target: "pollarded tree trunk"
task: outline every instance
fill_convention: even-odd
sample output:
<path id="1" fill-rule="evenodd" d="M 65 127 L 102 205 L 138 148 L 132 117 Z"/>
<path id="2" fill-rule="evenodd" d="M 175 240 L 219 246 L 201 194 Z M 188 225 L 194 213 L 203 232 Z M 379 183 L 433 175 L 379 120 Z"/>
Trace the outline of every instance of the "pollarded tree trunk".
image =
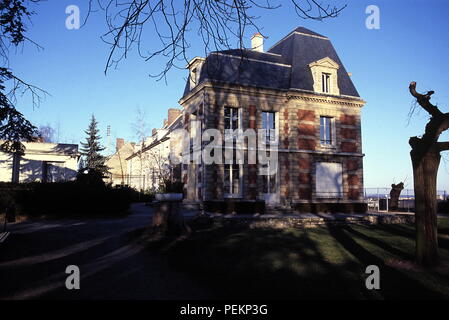
<path id="1" fill-rule="evenodd" d="M 437 174 L 441 156 L 439 152 L 429 152 L 423 157 L 415 156 L 412 151 L 411 155 L 413 167 L 415 198 L 415 213 L 416 235 L 416 259 L 419 264 L 427 266 L 432 266 L 438 264 L 437 217 L 437 200 L 436 184 Z"/>
<path id="2" fill-rule="evenodd" d="M 430 97 L 434 92 L 430 91 L 425 94 L 421 94 L 416 91 L 416 82 L 411 82 L 409 88 L 411 95 L 415 97 L 419 105 L 430 114 L 431 117 L 425 128 L 425 133 L 421 138 L 415 137 L 410 138 L 409 143 L 412 148 L 411 157 L 413 166 L 415 199 L 416 249 L 416 259 L 419 264 L 427 266 L 435 266 L 438 262 L 437 214 L 437 194 L 436 190 L 437 174 L 441 156 L 440 155 L 441 151 L 449 150 L 449 142 L 438 142 L 439 137 L 443 131 L 449 129 L 449 113 L 443 113 L 435 106 L 430 103 Z"/>
<path id="3" fill-rule="evenodd" d="M 404 184 L 403 182 L 399 182 L 401 183 L 391 185 L 392 188 L 390 192 L 389 211 L 393 211 L 398 210 L 399 206 L 399 198 L 401 193 L 404 188 Z"/>

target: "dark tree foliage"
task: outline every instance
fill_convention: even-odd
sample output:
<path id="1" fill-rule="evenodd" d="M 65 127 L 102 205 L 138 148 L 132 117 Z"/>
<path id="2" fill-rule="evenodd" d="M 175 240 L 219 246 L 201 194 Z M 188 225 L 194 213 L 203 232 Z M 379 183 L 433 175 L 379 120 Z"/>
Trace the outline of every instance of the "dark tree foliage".
<path id="1" fill-rule="evenodd" d="M 8 98 L 4 93 L 5 88 L 3 84 L 5 80 L 9 80 L 12 75 L 9 71 L 4 68 L 0 68 L 0 138 L 2 141 L 0 144 L 0 149 L 7 152 L 16 152 L 20 154 L 24 153 L 24 145 L 20 142 L 24 140 L 29 141 L 33 141 L 37 134 L 37 129 L 27 120 L 24 117 L 10 102 Z"/>
<path id="2" fill-rule="evenodd" d="M 93 114 L 88 128 L 85 132 L 87 135 L 86 142 L 81 142 L 81 154 L 84 158 L 84 168 L 80 168 L 83 172 L 87 169 L 90 174 L 99 174 L 103 175 L 107 173 L 108 169 L 105 165 L 106 158 L 101 153 L 105 148 L 101 146 L 100 141 L 101 138 L 99 134 L 98 123 Z"/>
<path id="3" fill-rule="evenodd" d="M 27 5 L 29 5 L 29 2 L 37 2 L 40 0 L 32 0 L 28 1 L 20 0 L 2 0 L 0 3 L 0 27 L 2 42 L 2 46 L 6 46 L 6 43 L 9 42 L 14 45 L 18 45 L 27 39 L 25 35 L 26 29 L 24 25 L 24 20 L 33 14 L 27 9 Z M 7 51 L 2 54 L 7 54 Z"/>
<path id="4" fill-rule="evenodd" d="M 8 63 L 9 47 L 16 47 L 26 41 L 33 42 L 25 36 L 26 31 L 25 24 L 25 20 L 30 18 L 33 12 L 29 10 L 31 3 L 36 3 L 40 0 L 0 0 L 0 67 L 0 141 L 0 150 L 8 152 L 15 152 L 20 154 L 24 152 L 24 147 L 21 141 L 34 141 L 37 135 L 37 129 L 15 108 L 16 100 L 16 93 L 30 93 L 33 101 L 33 107 L 40 103 L 41 94 L 45 94 L 45 91 L 27 83 L 16 76 L 13 73 L 8 67 Z M 10 89 L 7 89 L 7 84 Z"/>

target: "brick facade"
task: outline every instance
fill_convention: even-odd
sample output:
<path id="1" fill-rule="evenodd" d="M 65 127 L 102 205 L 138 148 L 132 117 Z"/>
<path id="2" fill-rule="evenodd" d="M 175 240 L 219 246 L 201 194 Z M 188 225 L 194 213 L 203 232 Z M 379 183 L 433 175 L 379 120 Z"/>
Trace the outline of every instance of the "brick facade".
<path id="1" fill-rule="evenodd" d="M 204 115 L 203 120 L 205 128 L 216 128 L 224 133 L 224 106 L 231 106 L 241 108 L 241 123 L 244 129 L 262 129 L 262 111 L 276 112 L 279 140 L 279 169 L 277 177 L 278 202 L 285 204 L 299 202 L 318 202 L 323 201 L 316 196 L 316 162 L 336 162 L 342 164 L 343 172 L 343 198 L 336 201 L 360 201 L 363 194 L 363 174 L 360 133 L 360 107 L 356 102 L 349 106 L 330 99 L 310 103 L 309 99 L 301 97 L 289 100 L 282 96 L 274 98 L 260 93 L 259 95 L 236 93 L 230 93 L 223 95 L 215 89 L 207 89 L 208 103 L 198 105 L 204 106 Z M 200 173 L 196 175 L 197 183 L 201 182 L 204 191 L 198 193 L 196 197 L 203 197 L 207 200 L 223 200 L 225 195 L 223 188 L 224 180 L 224 165 L 216 164 L 205 166 L 205 174 Z M 242 189 L 239 199 L 253 201 L 263 198 L 263 179 L 258 173 L 258 164 L 245 164 L 242 169 L 241 185 Z M 328 116 L 335 119 L 335 145 L 330 148 L 322 147 L 320 141 L 320 116 Z M 184 115 L 184 119 L 189 119 L 188 113 Z M 190 128 L 186 123 L 185 128 Z"/>

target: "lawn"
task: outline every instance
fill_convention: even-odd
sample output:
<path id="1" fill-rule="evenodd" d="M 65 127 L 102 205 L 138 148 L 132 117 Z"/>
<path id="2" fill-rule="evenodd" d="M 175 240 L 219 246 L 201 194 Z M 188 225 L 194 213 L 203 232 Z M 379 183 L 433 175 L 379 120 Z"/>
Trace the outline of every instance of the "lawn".
<path id="1" fill-rule="evenodd" d="M 368 226 L 362 225 L 328 226 L 304 229 L 289 228 L 285 229 L 233 227 L 225 226 L 216 223 L 207 227 L 198 228 L 191 237 L 167 246 L 167 244 L 150 245 L 151 250 L 157 250 L 166 256 L 172 266 L 180 271 L 186 272 L 209 287 L 219 298 L 248 299 L 386 299 L 449 298 L 449 219 L 442 217 L 439 221 L 439 240 L 442 266 L 431 270 L 425 270 L 413 264 L 414 246 L 414 225 L 380 225 Z M 380 267 L 380 290 L 367 290 L 365 286 L 366 267 L 373 264 Z"/>

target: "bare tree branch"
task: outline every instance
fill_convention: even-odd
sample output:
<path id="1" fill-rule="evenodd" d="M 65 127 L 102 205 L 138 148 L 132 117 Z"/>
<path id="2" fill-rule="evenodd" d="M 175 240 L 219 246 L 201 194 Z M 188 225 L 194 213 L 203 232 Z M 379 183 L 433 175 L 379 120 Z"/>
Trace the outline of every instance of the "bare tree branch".
<path id="1" fill-rule="evenodd" d="M 315 0 L 297 1 L 299 0 L 291 0 L 295 8 L 296 13 L 302 18 L 307 19 L 318 20 L 320 21 L 326 18 L 332 18 L 337 17 L 346 6 L 340 7 L 341 8 L 334 7 L 332 8 L 328 5 L 325 7 L 319 2 Z M 304 4 L 306 1 L 308 5 L 307 9 L 305 9 Z M 312 13 L 315 8 L 316 14 Z"/>
<path id="2" fill-rule="evenodd" d="M 272 0 L 234 0 L 230 1 L 222 0 L 160 0 L 156 1 L 142 0 L 89 0 L 89 12 L 95 10 L 95 3 L 100 10 L 104 10 L 106 23 L 108 30 L 102 37 L 103 41 L 110 45 L 110 49 L 104 70 L 105 74 L 112 67 L 116 67 L 119 62 L 127 57 L 133 48 L 137 49 L 137 54 L 146 61 L 161 57 L 166 59 L 160 73 L 149 75 L 160 79 L 165 78 L 166 74 L 172 67 L 183 68 L 188 61 L 187 51 L 190 47 L 190 43 L 198 40 L 192 37 L 198 35 L 204 46 L 205 56 L 214 51 L 218 51 L 236 48 L 244 49 L 244 37 L 248 28 L 252 29 L 256 32 L 262 32 L 257 23 L 258 16 L 253 14 L 254 10 L 273 10 L 279 8 L 281 4 L 271 4 Z M 315 0 L 290 0 L 289 4 L 293 6 L 298 16 L 305 19 L 319 20 L 336 17 L 346 6 L 338 8 L 323 5 Z M 152 49 L 143 49 L 143 39 L 148 39 Z"/>
<path id="3" fill-rule="evenodd" d="M 426 94 L 425 95 L 421 94 L 416 91 L 416 81 L 415 83 L 414 81 L 410 83 L 409 88 L 410 93 L 417 99 L 417 101 L 421 107 L 427 111 L 430 115 L 435 116 L 441 116 L 443 115 L 441 111 L 435 106 L 430 103 L 430 100 L 431 96 L 434 92 L 435 91 L 430 91 Z"/>
<path id="4" fill-rule="evenodd" d="M 438 142 L 437 145 L 439 150 L 441 151 L 445 151 L 449 150 L 449 141 L 445 142 Z"/>
<path id="5" fill-rule="evenodd" d="M 435 106 L 430 103 L 430 97 L 435 91 L 430 91 L 426 94 L 421 94 L 416 91 L 416 82 L 410 82 L 409 88 L 411 95 L 415 97 L 419 105 L 429 113 L 431 117 L 425 128 L 425 132 L 422 138 L 412 137 L 409 139 L 409 143 L 412 148 L 412 151 L 418 155 L 425 155 L 429 150 L 433 150 L 435 152 L 439 152 L 440 150 L 437 144 L 439 138 L 442 132 L 449 129 L 449 113 L 443 113 Z"/>

